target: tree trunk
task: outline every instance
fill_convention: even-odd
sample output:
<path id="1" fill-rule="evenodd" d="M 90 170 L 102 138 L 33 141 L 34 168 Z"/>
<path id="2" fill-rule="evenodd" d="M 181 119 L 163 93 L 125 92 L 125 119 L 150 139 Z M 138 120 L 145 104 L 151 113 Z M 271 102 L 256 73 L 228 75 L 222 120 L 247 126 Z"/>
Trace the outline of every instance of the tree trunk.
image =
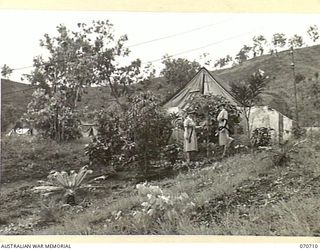
<path id="1" fill-rule="evenodd" d="M 206 121 L 207 125 L 206 138 L 206 151 L 207 159 L 210 155 L 209 140 L 209 118 L 207 114 Z"/>
<path id="2" fill-rule="evenodd" d="M 65 141 L 64 134 L 65 125 L 65 121 L 62 121 L 61 124 L 61 140 L 64 141 Z"/>
<path id="3" fill-rule="evenodd" d="M 54 122 L 55 126 L 54 124 L 55 132 L 55 139 L 58 143 L 59 141 L 59 128 L 58 113 L 58 108 L 56 108 L 55 113 L 55 118 Z"/>

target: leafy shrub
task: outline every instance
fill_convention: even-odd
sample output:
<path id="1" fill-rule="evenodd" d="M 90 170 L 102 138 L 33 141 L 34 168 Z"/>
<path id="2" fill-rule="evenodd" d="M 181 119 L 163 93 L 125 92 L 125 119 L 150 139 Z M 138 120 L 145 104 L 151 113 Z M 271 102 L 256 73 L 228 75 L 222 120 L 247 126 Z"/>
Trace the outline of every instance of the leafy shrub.
<path id="1" fill-rule="evenodd" d="M 271 145 L 271 132 L 273 129 L 271 128 L 261 127 L 253 130 L 251 139 L 252 141 L 252 145 L 255 147 L 263 146 L 267 146 Z"/>
<path id="2" fill-rule="evenodd" d="M 160 100 L 156 98 L 152 93 L 148 92 L 131 97 L 129 101 L 131 105 L 127 112 L 127 126 L 128 138 L 132 139 L 136 146 L 136 154 L 138 159 L 143 167 L 146 168 L 151 159 L 158 159 L 162 149 L 167 143 L 170 135 L 172 126 L 170 116 L 163 111 L 160 106 Z"/>
<path id="3" fill-rule="evenodd" d="M 163 148 L 162 153 L 165 159 L 170 161 L 171 164 L 173 164 L 178 160 L 179 156 L 179 154 L 182 150 L 182 148 L 177 144 L 171 144 L 167 145 Z"/>
<path id="4" fill-rule="evenodd" d="M 159 159 L 163 147 L 167 144 L 171 131 L 170 117 L 160 108 L 159 101 L 155 96 L 148 92 L 146 93 L 141 93 L 129 98 L 130 106 L 127 110 L 103 112 L 101 112 L 98 121 L 99 126 L 97 138 L 86 147 L 86 153 L 92 161 L 97 161 L 106 165 L 110 165 L 123 166 L 135 160 L 142 169 L 147 170 L 151 160 L 155 160 Z"/>
<path id="5" fill-rule="evenodd" d="M 28 108 L 26 113 L 23 118 L 24 121 L 34 128 L 45 138 L 49 138 L 54 139 L 58 141 L 64 141 L 73 140 L 81 137 L 80 129 L 79 124 L 80 126 L 79 114 L 68 104 L 67 96 L 67 92 L 63 90 L 51 96 L 42 89 L 38 89 L 33 93 L 31 102 L 28 104 Z"/>
<path id="6" fill-rule="evenodd" d="M 126 134 L 123 128 L 124 124 L 124 120 L 122 116 L 118 112 L 114 111 L 109 111 L 108 113 L 104 112 L 100 112 L 97 117 L 97 121 L 99 125 L 98 130 L 98 136 L 93 138 L 92 142 L 85 147 L 85 153 L 89 158 L 91 164 L 101 164 L 105 166 L 111 165 L 114 167 L 118 166 L 130 159 L 130 156 L 134 154 L 134 145 L 131 141 L 126 138 Z"/>

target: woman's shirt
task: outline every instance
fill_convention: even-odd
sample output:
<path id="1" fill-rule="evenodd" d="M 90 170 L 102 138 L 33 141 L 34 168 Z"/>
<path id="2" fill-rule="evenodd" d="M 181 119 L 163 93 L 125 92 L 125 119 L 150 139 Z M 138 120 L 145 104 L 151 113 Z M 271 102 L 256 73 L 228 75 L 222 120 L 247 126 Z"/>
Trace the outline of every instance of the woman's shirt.
<path id="1" fill-rule="evenodd" d="M 219 123 L 219 127 L 227 125 L 226 124 L 227 119 L 228 121 L 228 112 L 224 109 L 222 109 L 217 118 L 217 119 Z"/>

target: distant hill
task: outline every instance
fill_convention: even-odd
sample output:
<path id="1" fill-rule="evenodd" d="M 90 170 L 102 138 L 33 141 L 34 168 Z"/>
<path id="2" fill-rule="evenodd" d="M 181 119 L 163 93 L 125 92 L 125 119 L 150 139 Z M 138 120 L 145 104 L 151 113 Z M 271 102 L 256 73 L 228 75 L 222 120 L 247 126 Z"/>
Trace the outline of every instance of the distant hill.
<path id="1" fill-rule="evenodd" d="M 35 88 L 27 84 L 12 81 L 5 79 L 1 79 L 1 130 L 2 132 L 13 126 L 17 119 L 23 115 L 27 108 L 28 103 L 31 99 L 32 94 Z"/>
<path id="2" fill-rule="evenodd" d="M 290 116 L 292 113 L 294 105 L 294 91 L 293 76 L 291 64 L 291 54 L 287 51 L 282 51 L 277 55 L 266 55 L 251 59 L 241 64 L 231 68 L 217 71 L 214 73 L 227 82 L 235 82 L 244 78 L 258 69 L 262 69 L 268 76 L 269 74 L 271 80 L 268 85 L 268 91 L 276 94 L 273 96 L 264 96 L 264 103 L 276 109 L 285 114 Z M 303 88 L 311 88 L 308 84 L 310 79 L 314 78 L 315 73 L 320 73 L 320 45 L 298 49 L 294 50 L 295 66 L 295 74 L 304 76 L 305 80 L 297 84 L 298 100 L 299 104 L 301 99 L 300 93 Z"/>
<path id="3" fill-rule="evenodd" d="M 270 82 L 268 86 L 268 91 L 273 95 L 265 95 L 262 102 L 278 110 L 287 116 L 292 117 L 294 104 L 293 91 L 293 77 L 291 63 L 291 54 L 287 51 L 283 51 L 275 55 L 265 55 L 251 59 L 233 67 L 212 72 L 226 85 L 244 79 L 249 75 L 258 69 L 264 70 L 266 74 L 270 76 Z M 3 79 L 1 79 L 2 125 L 2 131 L 6 130 L 11 121 L 21 116 L 26 109 L 28 102 L 30 101 L 33 90 L 30 85 L 25 84 Z M 320 71 L 320 45 L 309 47 L 296 49 L 294 53 L 295 59 L 295 69 L 296 75 L 301 74 L 307 79 L 313 78 L 315 74 Z M 110 107 L 114 101 L 108 88 L 104 87 L 89 88 L 79 104 L 80 108 L 86 107 L 90 110 Z M 177 91 L 179 87 L 167 84 L 163 78 L 157 78 L 148 83 L 140 84 L 130 87 L 130 92 L 149 90 L 159 95 L 163 101 Z M 299 91 L 303 88 L 309 88 L 308 81 L 302 81 L 298 86 L 298 99 L 299 97 Z"/>

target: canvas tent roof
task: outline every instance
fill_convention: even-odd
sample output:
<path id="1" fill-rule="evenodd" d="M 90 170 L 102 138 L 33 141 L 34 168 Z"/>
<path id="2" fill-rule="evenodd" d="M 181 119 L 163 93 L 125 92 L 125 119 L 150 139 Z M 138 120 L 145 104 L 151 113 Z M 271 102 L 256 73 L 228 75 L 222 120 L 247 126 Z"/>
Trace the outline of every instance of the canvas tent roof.
<path id="1" fill-rule="evenodd" d="M 168 102 L 164 104 L 164 107 L 168 109 L 173 108 L 178 108 L 182 109 L 186 107 L 187 101 L 191 99 L 194 95 L 203 94 L 201 95 L 211 94 L 224 96 L 225 98 L 233 104 L 236 105 L 238 104 L 237 100 L 231 95 L 227 88 L 223 86 L 220 80 L 218 82 L 217 78 L 212 75 L 207 69 L 203 67 L 198 72 L 185 86 L 185 87 L 173 96 Z"/>

